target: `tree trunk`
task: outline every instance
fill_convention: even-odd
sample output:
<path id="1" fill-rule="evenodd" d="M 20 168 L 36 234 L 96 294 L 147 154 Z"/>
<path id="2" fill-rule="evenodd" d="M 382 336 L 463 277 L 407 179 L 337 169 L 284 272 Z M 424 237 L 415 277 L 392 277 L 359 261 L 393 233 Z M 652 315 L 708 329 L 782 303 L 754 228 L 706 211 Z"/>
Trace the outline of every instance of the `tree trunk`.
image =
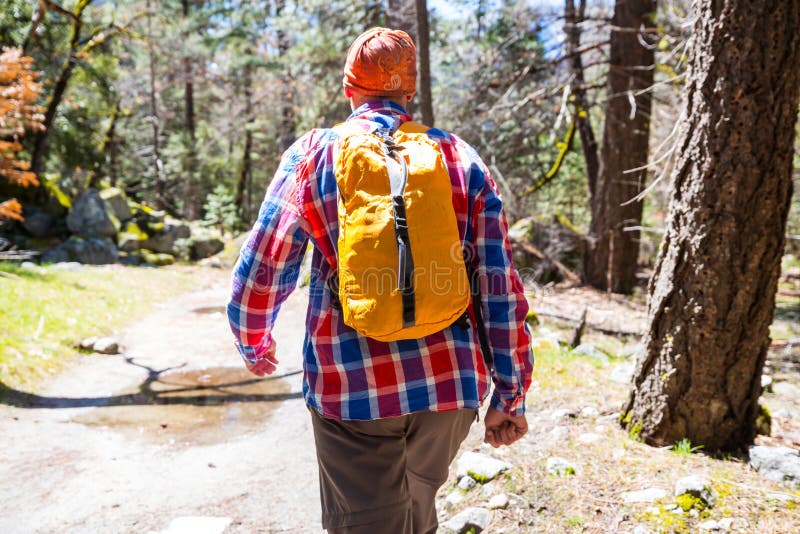
<path id="1" fill-rule="evenodd" d="M 284 64 L 283 72 L 281 78 L 282 89 L 281 102 L 281 127 L 280 144 L 283 152 L 289 148 L 294 142 L 296 138 L 295 131 L 295 121 L 293 105 L 294 97 L 294 84 L 289 64 L 286 59 L 286 55 L 290 47 L 290 40 L 287 32 L 279 28 L 277 31 L 277 37 L 279 57 Z M 277 0 L 276 5 L 276 15 L 279 16 L 285 7 L 285 0 Z"/>
<path id="2" fill-rule="evenodd" d="M 166 188 L 166 178 L 164 171 L 163 163 L 160 157 L 160 145 L 159 141 L 160 129 L 155 78 L 155 50 L 151 19 L 152 19 L 151 4 L 151 0 L 147 0 L 147 20 L 149 63 L 149 86 L 151 113 L 150 120 L 152 124 L 153 134 L 153 152 L 152 157 L 156 183 L 156 205 L 157 209 L 164 209 L 167 203 L 165 198 Z"/>
<path id="3" fill-rule="evenodd" d="M 418 45 L 417 16 L 417 9 L 416 0 L 387 0 L 387 17 L 388 27 L 392 29 L 398 29 L 406 32 L 412 39 L 416 46 Z M 415 100 L 410 100 L 406 105 L 406 109 L 412 116 L 415 112 Z"/>
<path id="4" fill-rule="evenodd" d="M 570 68 L 572 76 L 574 89 L 572 91 L 574 110 L 577 115 L 577 126 L 580 137 L 586 168 L 587 183 L 591 200 L 595 195 L 597 175 L 599 170 L 598 147 L 588 112 L 588 106 L 586 100 L 585 80 L 582 56 L 580 52 L 581 30 L 580 24 L 585 20 L 585 10 L 586 0 L 580 0 L 577 14 L 574 0 L 565 0 L 565 16 L 566 54 L 570 59 Z"/>
<path id="5" fill-rule="evenodd" d="M 708 450 L 735 450 L 754 441 L 761 375 L 766 356 L 792 188 L 792 163 L 800 81 L 800 0 L 774 0 L 768 1 L 730 0 L 726 2 L 694 2 L 697 19 L 690 47 L 687 98 L 665 237 L 650 285 L 649 313 L 650 327 L 643 340 L 645 352 L 638 364 L 624 422 L 650 445 L 670 445 L 685 437 Z"/>
<path id="6" fill-rule="evenodd" d="M 656 8 L 656 0 L 617 0 L 612 25 L 608 82 L 608 95 L 605 107 L 605 121 L 600 165 L 594 194 L 591 199 L 592 218 L 589 232 L 591 241 L 584 263 L 584 275 L 587 282 L 595 287 L 621 293 L 630 293 L 634 287 L 640 236 L 638 230 L 624 231 L 625 227 L 641 227 L 642 202 L 628 202 L 642 190 L 646 175 L 644 170 L 628 172 L 647 164 L 648 153 L 651 94 L 646 90 L 653 85 L 654 61 L 654 47 L 644 45 L 648 40 L 647 34 L 640 30 L 652 25 L 652 16 Z"/>
<path id="7" fill-rule="evenodd" d="M 416 12 L 418 39 L 417 44 L 418 67 L 419 72 L 418 81 L 418 101 L 422 123 L 430 127 L 434 127 L 434 118 L 432 102 L 429 45 L 430 40 L 427 0 L 416 0 Z"/>
<path id="8" fill-rule="evenodd" d="M 186 217 L 190 220 L 195 220 L 200 217 L 201 207 L 200 199 L 198 195 L 196 179 L 197 167 L 196 138 L 196 132 L 194 98 L 194 89 L 192 59 L 188 54 L 182 58 L 184 74 L 184 126 L 188 135 L 188 152 L 185 163 L 186 187 L 186 197 L 185 201 Z M 190 18 L 190 0 L 182 0 L 182 12 L 185 22 Z"/>
<path id="9" fill-rule="evenodd" d="M 252 75 L 250 62 L 244 65 L 243 82 L 245 101 L 245 139 L 242 160 L 237 181 L 235 197 L 235 203 L 239 211 L 239 216 L 242 221 L 249 222 L 251 201 L 252 177 L 252 147 L 253 143 L 252 124 L 254 119 L 253 115 L 252 94 Z M 245 53 L 252 56 L 253 50 L 249 50 Z"/>

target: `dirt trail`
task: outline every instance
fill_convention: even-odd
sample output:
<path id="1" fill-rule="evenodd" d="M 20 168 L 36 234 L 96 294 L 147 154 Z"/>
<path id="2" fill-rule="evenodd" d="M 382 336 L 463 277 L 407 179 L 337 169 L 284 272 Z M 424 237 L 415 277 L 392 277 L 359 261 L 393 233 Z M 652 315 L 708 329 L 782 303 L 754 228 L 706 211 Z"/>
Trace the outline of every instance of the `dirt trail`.
<path id="1" fill-rule="evenodd" d="M 320 532 L 317 472 L 310 422 L 301 394 L 301 352 L 307 295 L 297 291 L 283 307 L 275 334 L 282 366 L 268 380 L 258 380 L 244 370 L 234 348 L 223 309 L 228 291 L 229 270 L 218 270 L 209 275 L 204 287 L 158 306 L 154 312 L 119 333 L 124 353 L 116 356 L 88 355 L 53 380 L 39 395 L 12 394 L 10 405 L 0 405 L 0 435 L 4 436 L 0 457 L 0 533 L 57 532 L 223 532 L 271 532 Z M 185 517 L 206 517 L 195 524 Z"/>

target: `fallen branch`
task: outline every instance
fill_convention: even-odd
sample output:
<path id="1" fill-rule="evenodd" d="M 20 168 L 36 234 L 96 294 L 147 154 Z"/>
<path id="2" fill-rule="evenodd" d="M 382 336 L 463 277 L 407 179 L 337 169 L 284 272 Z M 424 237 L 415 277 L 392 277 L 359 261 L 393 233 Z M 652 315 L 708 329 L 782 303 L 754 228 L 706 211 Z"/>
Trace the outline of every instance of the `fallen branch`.
<path id="1" fill-rule="evenodd" d="M 569 282 L 576 284 L 580 284 L 580 277 L 575 273 L 569 269 L 561 262 L 551 257 L 533 244 L 515 239 L 511 238 L 510 239 L 512 243 L 520 247 L 528 253 L 536 257 L 553 265 L 562 275 Z"/>
<path id="2" fill-rule="evenodd" d="M 609 328 L 590 323 L 587 321 L 584 327 L 607 335 L 618 336 L 642 336 L 644 332 Z M 550 317 L 565 321 L 579 324 L 582 319 L 547 311 L 542 311 L 535 309 L 535 313 L 541 316 Z"/>

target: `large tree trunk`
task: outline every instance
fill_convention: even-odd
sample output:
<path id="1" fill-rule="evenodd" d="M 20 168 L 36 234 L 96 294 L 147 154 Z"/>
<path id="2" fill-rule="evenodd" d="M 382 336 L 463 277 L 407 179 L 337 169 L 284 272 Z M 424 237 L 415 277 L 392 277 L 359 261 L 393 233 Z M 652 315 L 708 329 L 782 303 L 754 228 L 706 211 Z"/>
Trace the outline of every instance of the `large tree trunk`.
<path id="1" fill-rule="evenodd" d="M 422 123 L 430 127 L 434 127 L 434 118 L 432 102 L 429 43 L 430 35 L 427 2 L 426 0 L 416 0 L 417 40 L 418 72 L 419 70 L 418 83 L 418 89 L 417 98 L 421 115 Z"/>
<path id="2" fill-rule="evenodd" d="M 282 29 L 278 27 L 277 34 L 278 51 L 280 59 L 284 62 L 283 72 L 281 76 L 282 94 L 281 100 L 281 125 L 280 144 L 283 152 L 292 145 L 296 139 L 295 128 L 295 120 L 293 103 L 295 96 L 294 82 L 289 64 L 286 58 L 287 53 L 290 47 L 290 37 L 288 33 Z M 280 16 L 285 7 L 285 0 L 276 0 L 276 15 Z"/>
<path id="3" fill-rule="evenodd" d="M 156 74 L 155 69 L 155 42 L 152 30 L 152 20 L 151 0 L 147 0 L 146 8 L 147 10 L 147 20 L 149 64 L 149 92 L 151 112 L 149 119 L 152 125 L 153 135 L 152 159 L 155 178 L 156 205 L 157 209 L 163 209 L 167 206 L 166 197 L 166 178 L 163 163 L 160 157 L 160 123 L 157 102 L 157 95 L 155 78 Z"/>
<path id="4" fill-rule="evenodd" d="M 608 81 L 608 94 L 605 110 L 605 121 L 600 165 L 594 194 L 591 199 L 590 245 L 585 258 L 584 273 L 586 281 L 595 287 L 621 293 L 630 293 L 634 287 L 640 236 L 638 230 L 625 231 L 625 227 L 640 227 L 643 204 L 639 201 L 628 202 L 642 190 L 646 175 L 645 171 L 626 172 L 647 164 L 648 153 L 651 101 L 650 92 L 645 90 L 652 86 L 654 69 L 654 47 L 644 45 L 649 37 L 643 30 L 652 24 L 652 16 L 656 8 L 656 0 L 617 0 L 612 24 Z"/>
<path id="5" fill-rule="evenodd" d="M 624 422 L 648 443 L 667 446 L 685 437 L 709 450 L 734 450 L 753 442 L 761 388 L 760 379 L 767 351 L 792 186 L 791 174 L 800 79 L 800 0 L 730 0 L 716 3 L 694 1 L 696 23 L 689 54 L 688 92 L 670 205 L 668 227 L 650 286 L 649 329 L 644 338 L 645 353 L 639 360 Z"/>
<path id="6" fill-rule="evenodd" d="M 389 28 L 402 30 L 409 34 L 415 44 L 419 43 L 417 27 L 417 9 L 416 0 L 387 0 L 387 22 Z M 407 111 L 413 115 L 415 112 L 415 100 L 410 100 L 406 107 Z"/>
<path id="7" fill-rule="evenodd" d="M 581 30 L 580 24 L 585 20 L 585 12 L 586 0 L 580 0 L 576 13 L 575 0 L 565 0 L 565 21 L 564 30 L 567 37 L 566 42 L 566 54 L 570 59 L 570 68 L 574 87 L 572 91 L 574 107 L 577 114 L 577 125 L 585 161 L 587 182 L 590 196 L 590 203 L 595 194 L 597 177 L 599 169 L 598 147 L 588 112 L 588 106 L 586 101 L 585 78 L 582 57 L 580 52 Z"/>

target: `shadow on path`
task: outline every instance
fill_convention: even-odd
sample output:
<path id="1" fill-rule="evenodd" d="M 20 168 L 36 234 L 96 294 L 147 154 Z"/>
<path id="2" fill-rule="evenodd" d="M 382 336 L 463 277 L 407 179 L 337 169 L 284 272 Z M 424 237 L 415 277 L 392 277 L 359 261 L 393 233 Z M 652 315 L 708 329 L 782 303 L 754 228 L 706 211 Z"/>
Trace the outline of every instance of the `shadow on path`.
<path id="1" fill-rule="evenodd" d="M 258 393 L 259 389 L 271 390 L 272 382 L 303 372 L 299 370 L 277 376 L 256 378 L 243 368 L 217 368 L 213 370 L 199 370 L 188 373 L 178 373 L 172 372 L 185 366 L 170 367 L 158 370 L 135 362 L 133 358 L 125 357 L 126 363 L 146 370 L 148 374 L 144 381 L 133 392 L 107 396 L 93 397 L 58 397 L 44 396 L 17 390 L 0 382 L 0 403 L 13 407 L 34 409 L 39 408 L 55 409 L 72 408 L 145 405 L 176 405 L 219 406 L 231 403 L 244 403 L 271 402 L 302 398 L 302 392 Z M 244 389 L 248 392 L 235 391 Z"/>

